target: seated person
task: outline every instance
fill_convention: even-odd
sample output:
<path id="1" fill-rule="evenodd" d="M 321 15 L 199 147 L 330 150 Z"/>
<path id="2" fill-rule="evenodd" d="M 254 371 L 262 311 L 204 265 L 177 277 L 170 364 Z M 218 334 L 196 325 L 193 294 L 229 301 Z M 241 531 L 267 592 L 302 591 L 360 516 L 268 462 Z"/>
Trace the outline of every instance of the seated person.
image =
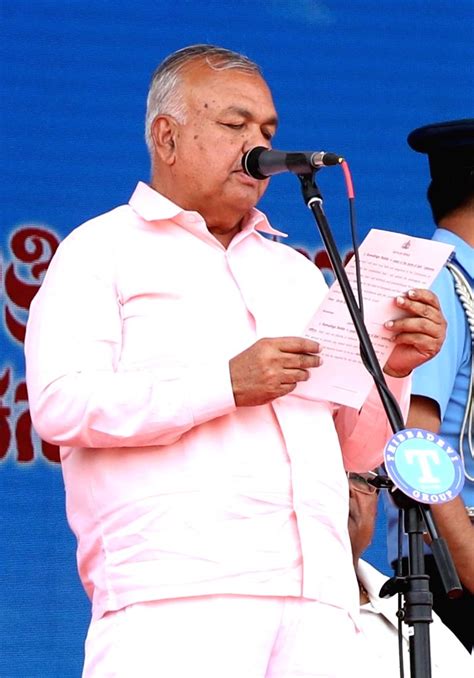
<path id="1" fill-rule="evenodd" d="M 367 562 L 360 559 L 361 555 L 371 542 L 375 524 L 378 490 L 367 481 L 372 474 L 362 474 L 348 473 L 350 497 L 349 506 L 349 532 L 351 541 L 355 571 L 359 583 L 361 616 L 360 621 L 361 631 L 359 637 L 364 649 L 357 654 L 363 664 L 353 675 L 362 675 L 366 678 L 372 675 L 387 678 L 396 678 L 400 675 L 398 651 L 398 619 L 396 615 L 398 604 L 397 595 L 385 600 L 379 597 L 380 590 L 387 578 Z M 451 676 L 458 678 L 472 678 L 474 674 L 474 659 L 458 639 L 441 621 L 437 615 L 433 612 L 433 621 L 430 625 L 431 662 L 433 678 L 447 678 Z M 409 625 L 402 624 L 405 675 L 409 675 L 408 632 Z"/>

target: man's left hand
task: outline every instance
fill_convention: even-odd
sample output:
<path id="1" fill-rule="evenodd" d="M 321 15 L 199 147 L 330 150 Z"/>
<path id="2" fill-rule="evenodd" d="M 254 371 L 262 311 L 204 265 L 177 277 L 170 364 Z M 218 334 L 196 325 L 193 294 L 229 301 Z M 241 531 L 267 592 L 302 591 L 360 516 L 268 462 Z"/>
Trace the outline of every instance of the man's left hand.
<path id="1" fill-rule="evenodd" d="M 392 342 L 396 345 L 384 367 L 384 372 L 390 376 L 399 377 L 407 376 L 415 368 L 435 356 L 440 350 L 445 338 L 447 324 L 442 313 L 437 296 L 429 290 L 423 289 L 412 289 L 404 296 L 400 296 L 395 299 L 396 305 L 407 312 L 407 316 L 396 320 L 387 321 L 384 326 L 393 334 Z"/>

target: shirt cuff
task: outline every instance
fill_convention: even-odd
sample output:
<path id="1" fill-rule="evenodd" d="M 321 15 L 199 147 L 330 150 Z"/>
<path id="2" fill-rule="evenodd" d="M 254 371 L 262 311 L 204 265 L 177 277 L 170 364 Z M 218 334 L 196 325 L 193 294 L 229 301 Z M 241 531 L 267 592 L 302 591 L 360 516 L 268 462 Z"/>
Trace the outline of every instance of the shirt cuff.
<path id="1" fill-rule="evenodd" d="M 231 382 L 229 361 L 217 363 L 194 366 L 188 375 L 186 387 L 188 402 L 191 410 L 195 426 L 215 418 L 229 413 L 235 410 L 236 406 Z"/>

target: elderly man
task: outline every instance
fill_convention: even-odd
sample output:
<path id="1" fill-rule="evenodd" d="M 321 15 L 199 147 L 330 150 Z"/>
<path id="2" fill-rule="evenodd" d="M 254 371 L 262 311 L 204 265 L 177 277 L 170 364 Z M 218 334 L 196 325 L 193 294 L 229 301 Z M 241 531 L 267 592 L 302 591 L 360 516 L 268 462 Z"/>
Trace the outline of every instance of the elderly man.
<path id="1" fill-rule="evenodd" d="M 358 581 L 361 610 L 359 644 L 359 650 L 354 655 L 354 662 L 360 660 L 360 668 L 355 665 L 352 675 L 377 678 L 382 675 L 386 678 L 396 678 L 400 677 L 398 638 L 397 596 L 387 599 L 380 598 L 379 593 L 387 578 L 367 562 L 360 558 L 371 542 L 375 524 L 378 491 L 371 482 L 376 473 L 361 474 L 348 473 L 350 497 L 349 502 L 349 532 L 352 546 L 354 563 Z M 430 626 L 432 678 L 445 678 L 450 675 L 459 678 L 471 678 L 474 672 L 474 658 L 434 612 L 433 622 Z M 409 655 L 409 626 L 402 624 L 403 642 L 403 661 L 406 673 L 410 667 Z"/>
<path id="2" fill-rule="evenodd" d="M 126 677 L 287 678 L 295 676 L 348 676 L 348 648 L 354 638 L 358 614 L 358 599 L 347 529 L 347 482 L 344 469 L 367 470 L 375 465 L 390 431 L 375 389 L 360 412 L 296 394 L 295 389 L 321 363 L 320 346 L 300 335 L 327 290 L 322 275 L 305 256 L 260 234 L 278 234 L 255 206 L 268 184 L 247 177 L 240 167 L 243 154 L 254 146 L 270 146 L 278 121 L 271 94 L 257 66 L 239 54 L 204 44 L 182 49 L 165 60 L 154 73 L 148 98 L 146 136 L 152 159 L 152 185 L 139 183 L 129 202 L 78 227 L 60 245 L 31 308 L 26 341 L 27 375 L 32 417 L 40 436 L 60 445 L 69 523 L 77 536 L 79 574 L 92 603 L 92 619 L 86 644 L 84 677 Z M 438 351 L 445 332 L 436 297 L 428 291 L 414 290 L 402 301 L 408 317 L 393 324 L 394 349 L 385 369 L 390 387 L 405 407 L 408 399 L 406 374 Z M 336 637 L 343 652 L 335 652 L 327 639 Z"/>

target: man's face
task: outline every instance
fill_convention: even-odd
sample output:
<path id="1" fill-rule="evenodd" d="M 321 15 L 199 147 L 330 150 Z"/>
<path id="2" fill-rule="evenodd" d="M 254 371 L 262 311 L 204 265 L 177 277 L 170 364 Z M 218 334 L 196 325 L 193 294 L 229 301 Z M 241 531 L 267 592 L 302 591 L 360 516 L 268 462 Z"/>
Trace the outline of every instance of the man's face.
<path id="1" fill-rule="evenodd" d="M 348 526 L 354 558 L 356 561 L 366 548 L 370 545 L 373 535 L 377 510 L 377 493 L 369 494 L 361 490 L 360 484 L 351 480 L 349 482 L 349 513 Z"/>
<path id="2" fill-rule="evenodd" d="M 242 156 L 246 151 L 256 146 L 270 147 L 272 138 L 276 130 L 277 116 L 268 86 L 260 76 L 233 69 L 215 71 L 199 60 L 188 65 L 181 75 L 186 106 L 186 122 L 182 124 L 176 123 L 175 130 L 173 160 L 169 164 L 173 195 L 167 195 L 183 208 L 198 211 L 206 220 L 209 230 L 234 227 L 249 209 L 256 204 L 268 185 L 268 181 L 260 181 L 250 178 L 243 172 L 241 164 Z"/>

